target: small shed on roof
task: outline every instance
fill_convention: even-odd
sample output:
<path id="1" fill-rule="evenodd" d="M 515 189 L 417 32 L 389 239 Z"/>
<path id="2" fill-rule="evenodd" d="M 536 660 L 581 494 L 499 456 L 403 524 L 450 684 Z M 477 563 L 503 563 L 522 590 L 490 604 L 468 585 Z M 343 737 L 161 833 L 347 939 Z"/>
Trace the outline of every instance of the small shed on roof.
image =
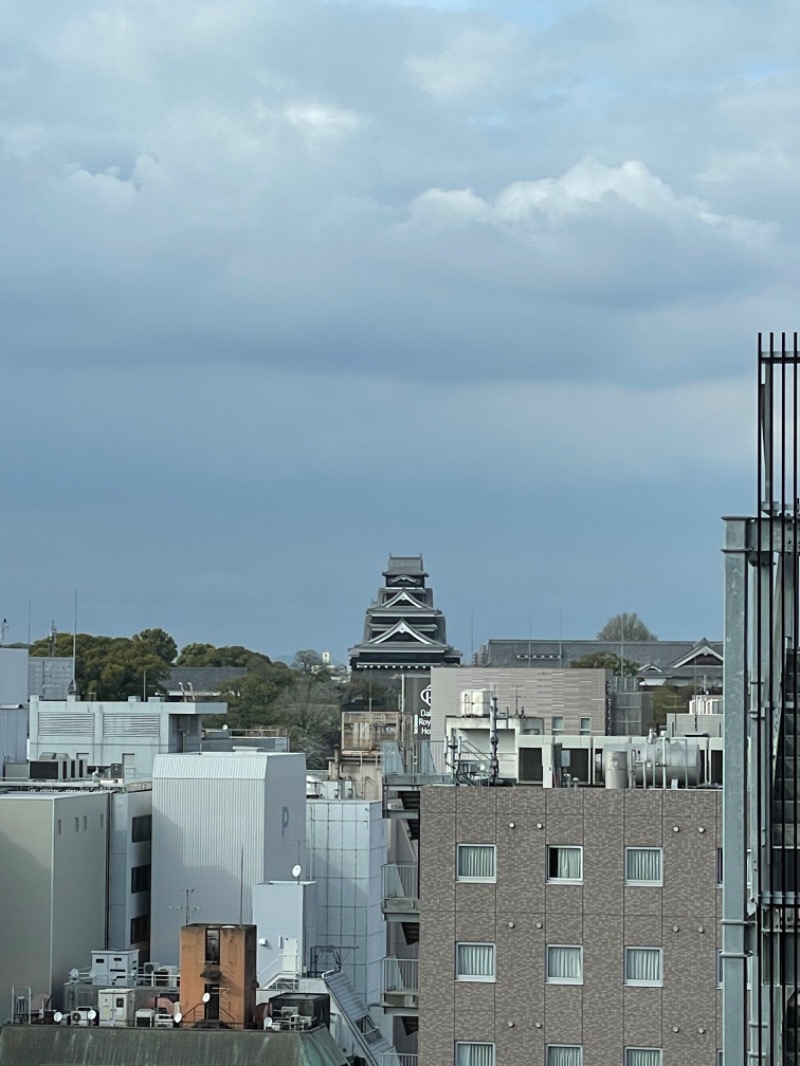
<path id="1" fill-rule="evenodd" d="M 320 1028 L 304 1032 L 182 1029 L 166 1030 L 122 1028 L 5 1025 L 0 1030 L 0 1066 L 199 1066 L 347 1066 L 347 1059 L 334 1041 L 328 1029 Z"/>

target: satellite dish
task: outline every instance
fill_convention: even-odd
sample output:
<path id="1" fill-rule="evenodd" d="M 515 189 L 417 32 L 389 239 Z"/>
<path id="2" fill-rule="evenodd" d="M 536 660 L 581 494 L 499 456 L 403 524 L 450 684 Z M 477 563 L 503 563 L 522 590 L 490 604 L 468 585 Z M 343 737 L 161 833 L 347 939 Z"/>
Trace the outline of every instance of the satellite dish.
<path id="1" fill-rule="evenodd" d="M 202 1002 L 206 1004 L 210 1002 L 211 998 L 211 994 L 207 992 L 205 992 L 202 997 Z"/>
<path id="2" fill-rule="evenodd" d="M 69 976 L 72 981 L 77 981 L 80 975 L 79 970 L 74 968 L 69 971 Z"/>
<path id="3" fill-rule="evenodd" d="M 87 1017 L 89 1021 L 94 1021 L 97 1017 L 97 1013 L 93 1008 L 87 1012 Z"/>
<path id="4" fill-rule="evenodd" d="M 302 872 L 302 867 L 298 864 L 293 866 L 291 873 L 294 878 L 299 878 Z"/>
<path id="5" fill-rule="evenodd" d="M 173 1019 L 176 1024 L 180 1024 L 181 1021 L 183 1016 L 181 1012 L 177 1012 L 173 1015 Z"/>
<path id="6" fill-rule="evenodd" d="M 60 1011 L 56 1011 L 53 1016 L 53 1020 L 55 1024 L 59 1024 L 63 1019 L 63 1015 Z"/>

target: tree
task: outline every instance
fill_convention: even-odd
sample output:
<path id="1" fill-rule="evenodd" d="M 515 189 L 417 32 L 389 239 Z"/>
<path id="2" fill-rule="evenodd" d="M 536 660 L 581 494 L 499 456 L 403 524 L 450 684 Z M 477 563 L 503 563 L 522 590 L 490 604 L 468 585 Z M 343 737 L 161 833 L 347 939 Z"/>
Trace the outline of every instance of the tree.
<path id="1" fill-rule="evenodd" d="M 90 694 L 99 699 L 113 701 L 125 700 L 132 696 L 146 696 L 157 694 L 170 669 L 170 661 L 164 658 L 175 645 L 171 637 L 162 630 L 146 630 L 132 638 L 99 636 L 81 633 L 75 637 L 76 653 L 76 680 L 79 693 L 88 698 Z M 47 656 L 51 654 L 67 658 L 72 657 L 73 637 L 69 633 L 58 633 L 53 643 L 49 636 L 35 642 L 30 649 L 31 656 Z"/>
<path id="2" fill-rule="evenodd" d="M 160 628 L 142 630 L 132 638 L 133 642 L 144 644 L 159 658 L 170 665 L 174 662 L 178 651 L 175 640 L 164 630 Z"/>
<path id="3" fill-rule="evenodd" d="M 247 672 L 244 676 L 230 680 L 221 686 L 220 697 L 228 703 L 227 723 L 231 728 L 255 729 L 285 724 L 276 703 L 283 691 L 292 684 L 296 676 L 284 663 L 264 662 L 253 656 Z"/>
<path id="4" fill-rule="evenodd" d="M 653 641 L 659 638 L 648 628 L 635 612 L 623 612 L 610 618 L 597 634 L 597 639 L 604 641 L 628 642 Z"/>
<path id="5" fill-rule="evenodd" d="M 241 646 L 231 646 L 219 647 L 206 643 L 192 643 L 181 649 L 176 665 L 190 667 L 217 667 L 228 666 L 249 668 L 252 663 L 271 664 L 271 659 L 263 654 Z"/>
<path id="6" fill-rule="evenodd" d="M 604 669 L 615 675 L 620 675 L 620 656 L 607 652 L 595 652 L 571 661 L 570 666 L 574 668 L 587 668 Z M 623 673 L 628 676 L 635 676 L 638 671 L 640 664 L 626 658 L 623 661 Z"/>
<path id="7" fill-rule="evenodd" d="M 316 674 L 324 669 L 323 659 L 320 653 L 313 649 L 302 649 L 297 651 L 291 664 L 292 668 L 304 674 Z"/>

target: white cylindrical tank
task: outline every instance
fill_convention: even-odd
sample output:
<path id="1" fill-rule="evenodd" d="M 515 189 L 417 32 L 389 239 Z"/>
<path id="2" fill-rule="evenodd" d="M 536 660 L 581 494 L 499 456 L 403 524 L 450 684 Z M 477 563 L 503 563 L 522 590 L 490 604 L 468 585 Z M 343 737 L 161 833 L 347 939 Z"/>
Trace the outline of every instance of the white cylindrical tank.
<path id="1" fill-rule="evenodd" d="M 634 774 L 637 787 L 670 787 L 672 782 L 676 782 L 678 787 L 697 787 L 702 781 L 702 759 L 699 745 L 691 740 L 685 741 L 680 738 L 662 738 L 651 743 L 645 742 L 635 744 Z"/>
<path id="2" fill-rule="evenodd" d="M 604 788 L 609 789 L 625 789 L 628 785 L 628 753 L 626 749 L 606 747 L 603 752 L 603 770 Z"/>

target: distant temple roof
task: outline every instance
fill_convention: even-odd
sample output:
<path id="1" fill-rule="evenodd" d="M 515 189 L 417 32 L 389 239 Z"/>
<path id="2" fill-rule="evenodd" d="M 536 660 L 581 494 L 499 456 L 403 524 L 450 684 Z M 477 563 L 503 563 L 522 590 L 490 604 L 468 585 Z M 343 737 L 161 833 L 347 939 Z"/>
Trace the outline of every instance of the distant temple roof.
<path id="1" fill-rule="evenodd" d="M 723 665 L 723 643 L 702 638 L 698 642 L 654 640 L 648 641 L 554 640 L 524 639 L 513 640 L 495 639 L 482 646 L 476 655 L 476 665 L 491 667 L 567 667 L 577 660 L 596 654 L 622 655 L 626 661 L 638 664 L 637 676 L 644 681 L 659 684 L 669 679 L 684 681 L 703 674 L 713 678 L 721 677 Z"/>
<path id="2" fill-rule="evenodd" d="M 390 556 L 383 574 L 385 581 L 366 613 L 362 642 L 349 649 L 350 665 L 353 670 L 375 669 L 386 670 L 420 670 L 441 665 L 459 665 L 461 654 L 447 643 L 445 615 L 433 606 L 433 590 L 426 587 L 426 573 L 422 556 Z"/>

